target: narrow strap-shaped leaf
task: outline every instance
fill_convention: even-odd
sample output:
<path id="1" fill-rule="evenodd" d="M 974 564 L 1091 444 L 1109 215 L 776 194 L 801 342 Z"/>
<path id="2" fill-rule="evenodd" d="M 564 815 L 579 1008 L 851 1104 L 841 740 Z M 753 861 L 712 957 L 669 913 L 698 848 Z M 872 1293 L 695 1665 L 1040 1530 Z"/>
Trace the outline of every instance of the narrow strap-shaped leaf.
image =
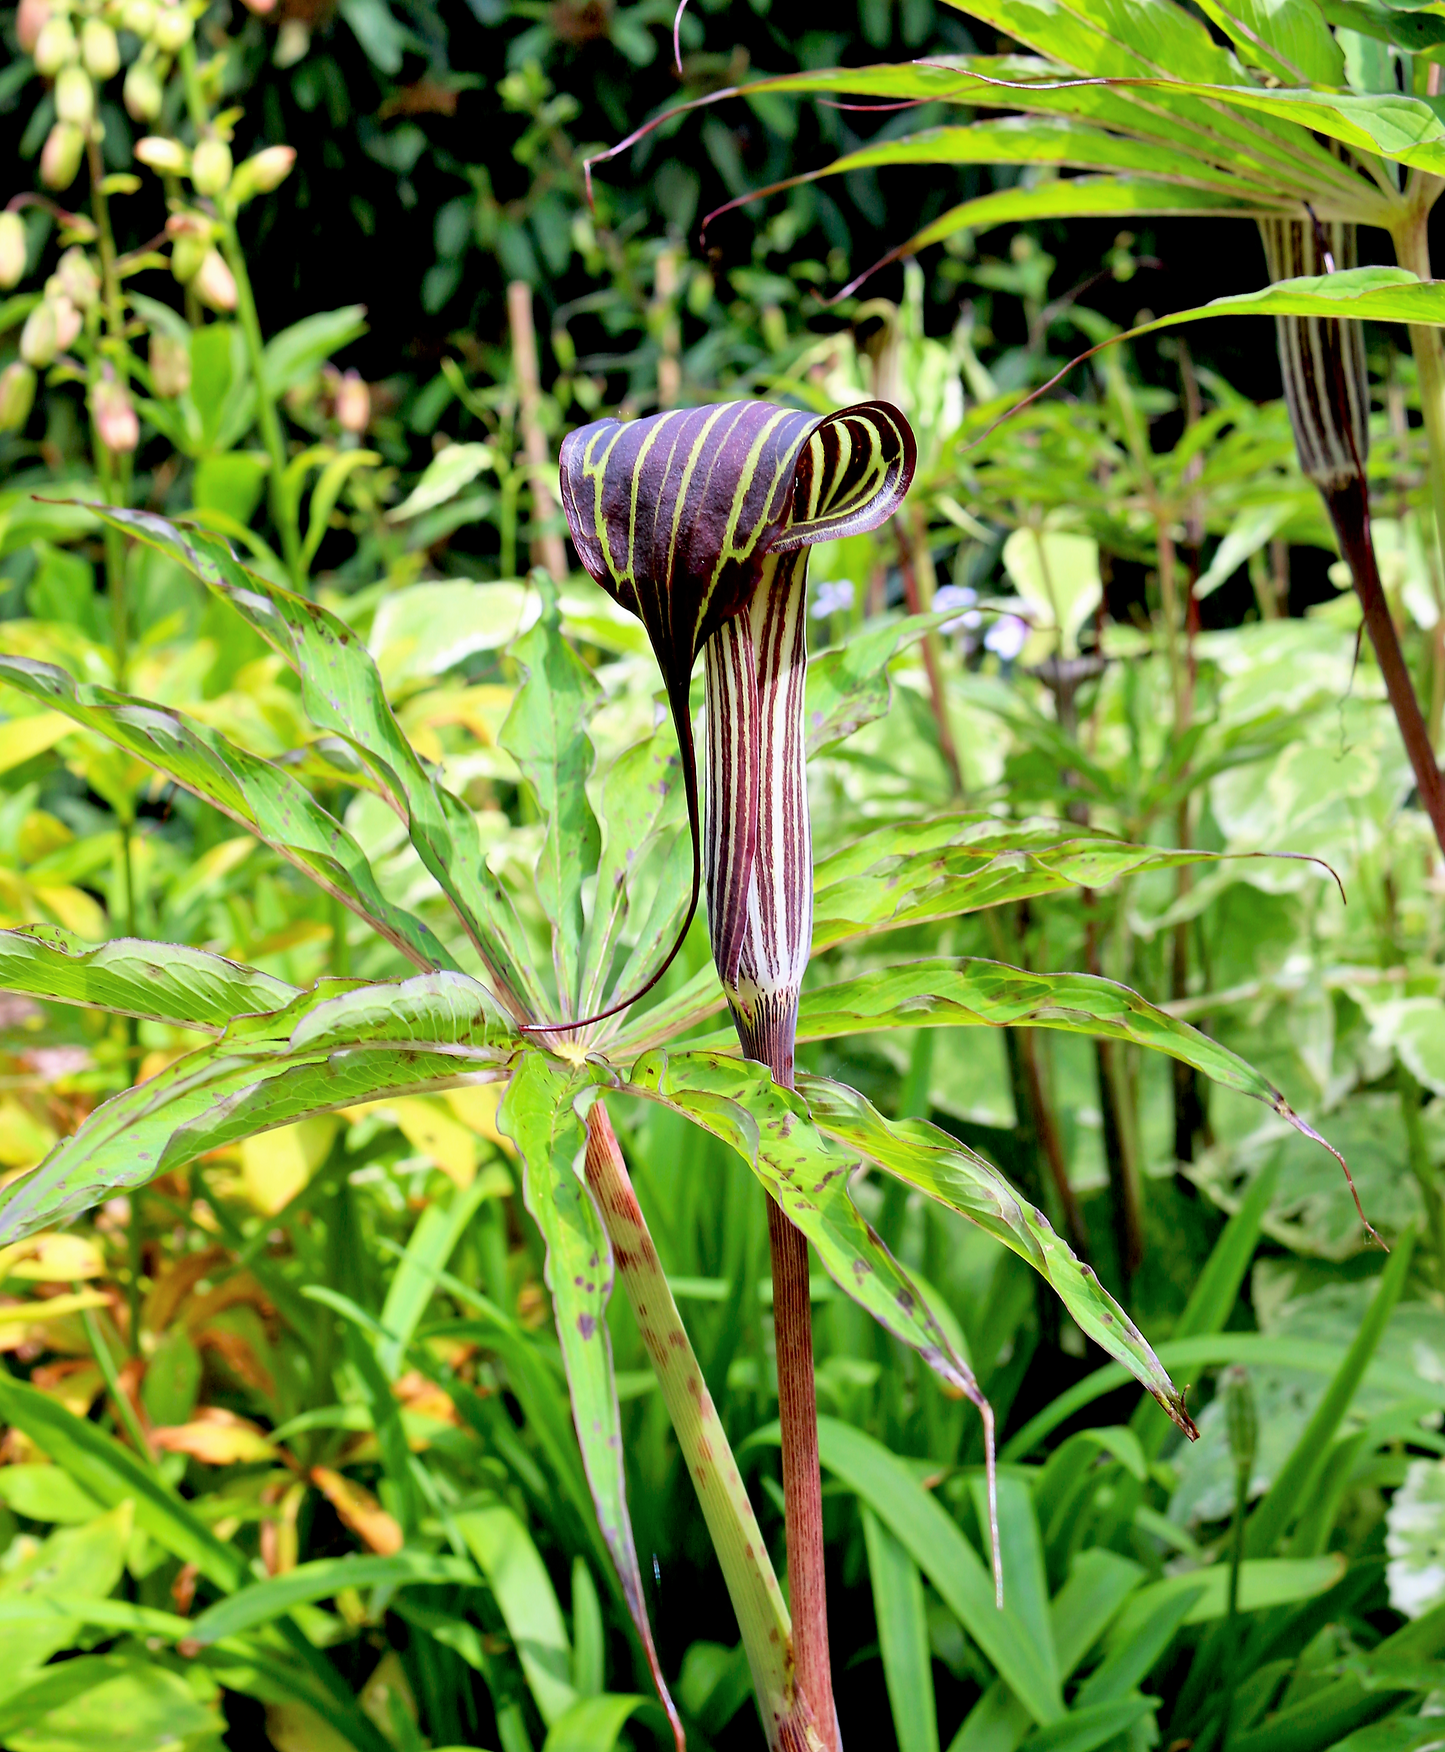
<path id="1" fill-rule="evenodd" d="M 306 1117 L 362 1102 L 497 1079 L 518 1043 L 497 1026 L 494 1013 L 474 995 L 468 1005 L 454 981 L 480 995 L 482 987 L 456 974 L 329 994 L 332 984 L 307 994 L 275 1018 L 242 1018 L 230 1036 L 179 1059 L 142 1085 L 120 1092 L 94 1111 L 72 1137 L 61 1140 L 39 1166 L 0 1194 L 0 1237 L 20 1240 L 114 1194 L 133 1188 L 214 1148 Z"/>
<path id="2" fill-rule="evenodd" d="M 299 996 L 297 989 L 274 977 L 211 953 L 180 945 L 123 938 L 92 947 L 59 926 L 35 925 L 0 932 L 0 988 L 61 1002 L 180 1026 L 221 1032 L 236 1014 L 276 1010 Z"/>
<path id="3" fill-rule="evenodd" d="M 654 1052 L 637 1061 L 625 1089 L 663 1102 L 737 1150 L 793 1223 L 816 1248 L 828 1274 L 887 1330 L 913 1349 L 955 1390 L 970 1398 L 989 1419 L 976 1382 L 916 1286 L 852 1203 L 848 1182 L 861 1158 L 846 1144 L 836 1145 L 812 1123 L 805 1100 L 775 1084 L 764 1066 L 714 1053 Z"/>
<path id="4" fill-rule="evenodd" d="M 202 1613 L 192 1622 L 191 1638 L 204 1645 L 267 1624 L 298 1606 L 333 1597 L 342 1589 L 380 1586 L 394 1588 L 409 1584 L 481 1586 L 481 1578 L 472 1564 L 458 1557 L 404 1550 L 388 1555 L 368 1554 L 313 1560 L 239 1590 Z"/>
<path id="5" fill-rule="evenodd" d="M 579 1015 L 578 999 L 583 953 L 582 884 L 597 871 L 601 835 L 585 788 L 595 760 L 586 725 L 601 690 L 588 669 L 563 637 L 555 600 L 550 600 L 540 621 L 511 646 L 511 654 L 526 672 L 498 740 L 512 754 L 536 798 L 539 816 L 548 825 L 536 866 L 536 893 L 551 926 L 560 1018 Z"/>
<path id="6" fill-rule="evenodd" d="M 888 1528 L 864 1504 L 862 1518 L 875 1616 L 891 1713 L 900 1752 L 938 1752 L 939 1743 L 924 1592 L 916 1563 Z"/>
<path id="7" fill-rule="evenodd" d="M 171 711 L 98 686 L 78 683 L 58 667 L 0 654 L 0 678 L 104 736 L 251 831 L 364 918 L 418 966 L 455 966 L 453 959 L 427 926 L 384 898 L 364 853 L 348 831 L 316 803 L 304 786 L 282 768 L 229 743 L 220 733 Z"/>
<path id="8" fill-rule="evenodd" d="M 1197 1433 L 1180 1394 L 1138 1328 L 1105 1289 L 1091 1267 L 1079 1261 L 1051 1227 L 1043 1213 L 1019 1200 L 1003 1176 L 979 1155 L 924 1121 L 888 1122 L 858 1092 L 823 1077 L 799 1075 L 797 1088 L 818 1131 L 967 1217 L 1015 1251 L 1050 1283 L 1080 1328 L 1107 1353 L 1123 1364 L 1188 1435 Z"/>
<path id="9" fill-rule="evenodd" d="M 455 908 L 502 1001 L 519 1021 L 542 1006 L 542 995 L 530 971 L 530 951 L 508 894 L 486 866 L 472 812 L 430 778 L 393 716 L 375 665 L 359 637 L 331 612 L 250 572 L 235 559 L 224 540 L 195 530 L 185 531 L 152 513 L 106 508 L 98 514 L 125 533 L 135 535 L 181 563 L 224 599 L 294 667 L 301 681 L 303 706 L 313 723 L 344 738 L 358 751 L 392 807 L 405 822 L 419 856 Z"/>
<path id="10" fill-rule="evenodd" d="M 659 1693 L 681 1750 L 682 1730 L 664 1680 L 653 1643 L 627 1503 L 620 1416 L 606 1313 L 613 1283 L 613 1253 L 604 1225 L 580 1169 L 586 1146 L 583 1125 L 572 1105 L 592 1079 L 536 1051 L 522 1052 L 498 1116 L 499 1126 L 516 1144 L 524 1163 L 524 1198 L 548 1248 L 545 1271 L 570 1388 L 573 1417 L 598 1520 Z"/>
<path id="11" fill-rule="evenodd" d="M 941 1599 L 1007 1682 L 1034 1722 L 1042 1724 L 1060 1719 L 1065 1714 L 1058 1683 L 1007 1600 L 999 1611 L 985 1563 L 934 1494 L 924 1489 L 907 1463 L 867 1433 L 825 1415 L 818 1418 L 820 1460 L 823 1467 L 855 1493 L 890 1530 L 939 1593 Z M 781 1438 L 775 1424 L 757 1432 L 752 1441 L 776 1443 Z"/>

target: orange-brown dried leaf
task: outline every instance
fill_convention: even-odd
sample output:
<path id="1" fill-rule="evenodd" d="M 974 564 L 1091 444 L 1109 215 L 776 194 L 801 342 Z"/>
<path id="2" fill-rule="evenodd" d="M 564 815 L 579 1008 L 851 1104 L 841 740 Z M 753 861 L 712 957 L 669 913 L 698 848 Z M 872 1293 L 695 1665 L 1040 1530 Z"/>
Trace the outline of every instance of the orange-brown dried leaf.
<path id="1" fill-rule="evenodd" d="M 402 1548 L 404 1537 L 400 1524 L 383 1509 L 375 1497 L 339 1472 L 323 1467 L 314 1467 L 311 1472 L 312 1481 L 332 1505 L 343 1523 L 373 1551 L 385 1555 L 393 1554 Z"/>

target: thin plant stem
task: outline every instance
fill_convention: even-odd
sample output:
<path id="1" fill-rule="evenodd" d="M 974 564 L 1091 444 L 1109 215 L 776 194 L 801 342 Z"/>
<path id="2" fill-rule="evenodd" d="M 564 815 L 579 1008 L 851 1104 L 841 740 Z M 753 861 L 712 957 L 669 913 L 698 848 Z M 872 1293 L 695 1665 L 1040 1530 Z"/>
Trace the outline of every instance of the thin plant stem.
<path id="1" fill-rule="evenodd" d="M 926 523 L 920 512 L 910 528 L 901 515 L 896 521 L 901 570 L 906 604 L 910 614 L 924 614 L 932 605 L 932 560 L 928 551 Z M 940 642 L 936 633 L 930 630 L 921 643 L 932 708 L 942 752 L 953 792 L 961 796 L 965 789 L 960 761 L 948 714 L 946 692 L 942 676 Z"/>
<path id="2" fill-rule="evenodd" d="M 136 1451 L 146 1462 L 153 1459 L 152 1450 L 130 1399 L 123 1386 L 108 1344 L 92 1309 L 82 1309 L 82 1323 L 91 1349 L 104 1380 L 118 1418 Z"/>
<path id="3" fill-rule="evenodd" d="M 262 336 L 251 285 L 233 219 L 226 215 L 222 220 L 223 252 L 236 284 L 237 310 L 256 389 L 258 426 L 269 457 L 269 498 L 273 519 L 280 533 L 284 560 L 294 585 L 299 589 L 306 583 L 301 562 L 299 522 L 293 496 L 288 494 L 285 481 L 287 458 L 285 439 L 275 399 L 267 383 Z"/>
<path id="4" fill-rule="evenodd" d="M 539 529 L 558 515 L 560 509 L 552 483 L 548 441 L 540 419 L 541 391 L 531 286 L 524 280 L 511 281 L 506 290 L 519 404 L 519 422 L 532 483 L 532 517 Z M 543 565 L 557 584 L 565 582 L 567 568 L 565 547 L 561 535 L 553 530 L 535 534 L 531 544 L 531 563 Z"/>
<path id="5" fill-rule="evenodd" d="M 1345 557 L 1351 568 L 1364 618 L 1416 781 L 1420 802 L 1430 819 L 1440 846 L 1445 853 L 1445 788 L 1380 579 L 1369 525 L 1368 488 L 1362 475 L 1324 496 Z"/>

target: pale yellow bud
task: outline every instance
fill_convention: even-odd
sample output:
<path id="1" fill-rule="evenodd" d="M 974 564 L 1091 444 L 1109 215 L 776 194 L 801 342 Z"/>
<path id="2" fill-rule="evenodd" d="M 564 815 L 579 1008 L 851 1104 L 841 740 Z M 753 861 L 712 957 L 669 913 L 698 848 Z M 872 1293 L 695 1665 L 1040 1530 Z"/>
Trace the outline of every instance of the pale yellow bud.
<path id="1" fill-rule="evenodd" d="M 133 452 L 139 441 L 139 426 L 136 412 L 125 386 L 112 378 L 106 378 L 93 385 L 90 394 L 90 406 L 98 434 L 107 448 L 116 453 Z"/>
<path id="2" fill-rule="evenodd" d="M 197 234 L 186 232 L 175 237 L 172 247 L 171 262 L 173 276 L 179 283 L 186 284 L 195 278 L 207 254 L 209 246 L 207 240 Z"/>
<path id="3" fill-rule="evenodd" d="M 148 40 L 153 32 L 156 19 L 156 8 L 152 0 L 125 0 L 121 13 L 121 22 L 124 28 L 132 32 L 143 40 Z"/>
<path id="4" fill-rule="evenodd" d="M 73 29 L 66 16 L 48 16 L 39 31 L 33 53 L 36 70 L 46 78 L 54 78 L 62 68 L 75 58 L 78 47 Z"/>
<path id="5" fill-rule="evenodd" d="M 21 334 L 19 349 L 22 361 L 42 370 L 51 363 L 59 350 L 55 309 L 52 303 L 45 301 L 36 306 L 28 317 Z"/>
<path id="6" fill-rule="evenodd" d="M 47 187 L 58 191 L 66 189 L 73 183 L 78 172 L 85 145 L 85 132 L 73 123 L 58 121 L 51 129 L 42 148 L 40 163 L 40 178 Z"/>
<path id="7" fill-rule="evenodd" d="M 72 124 L 81 129 L 88 129 L 95 112 L 95 92 L 92 80 L 82 66 L 73 64 L 65 66 L 56 78 L 54 96 L 57 116 L 60 122 Z"/>
<path id="8" fill-rule="evenodd" d="M 24 274 L 27 260 L 27 240 L 24 222 L 18 212 L 0 211 L 0 289 L 7 290 L 15 286 Z"/>
<path id="9" fill-rule="evenodd" d="M 101 282 L 99 274 L 92 262 L 79 247 L 72 247 L 63 253 L 52 276 L 46 287 L 47 295 L 53 293 L 66 297 L 78 310 L 85 311 L 91 308 L 99 296 Z"/>
<path id="10" fill-rule="evenodd" d="M 51 12 L 50 0 L 21 0 L 16 15 L 16 30 L 19 46 L 23 53 L 33 54 L 37 46 L 41 31 Z"/>
<path id="11" fill-rule="evenodd" d="M 355 370 L 350 370 L 337 382 L 334 394 L 335 417 L 342 430 L 356 434 L 364 432 L 370 420 L 371 400 L 368 387 Z"/>
<path id="12" fill-rule="evenodd" d="M 36 388 L 36 374 L 30 365 L 18 360 L 8 365 L 0 375 L 0 433 L 22 429 L 29 416 L 34 400 Z"/>
<path id="13" fill-rule="evenodd" d="M 84 24 L 81 34 L 81 58 L 86 69 L 93 79 L 102 82 L 114 76 L 120 69 L 119 45 L 115 31 L 109 24 L 98 18 L 90 18 Z"/>
<path id="14" fill-rule="evenodd" d="M 231 271 L 218 250 L 212 246 L 205 255 L 195 276 L 193 284 L 203 304 L 218 312 L 231 312 L 237 307 L 237 286 Z"/>
<path id="15" fill-rule="evenodd" d="M 172 336 L 153 331 L 149 346 L 149 364 L 154 393 L 159 397 L 170 398 L 181 395 L 190 388 L 191 370 L 189 349 L 186 343 Z"/>
<path id="16" fill-rule="evenodd" d="M 269 193 L 279 186 L 289 174 L 295 163 L 296 153 L 294 148 L 284 145 L 265 148 L 243 162 L 235 172 L 230 189 L 231 197 L 239 207 L 258 194 Z"/>
<path id="17" fill-rule="evenodd" d="M 138 161 L 157 172 L 173 174 L 184 174 L 189 167 L 189 154 L 179 142 L 163 136 L 146 136 L 137 142 L 134 148 L 134 156 Z"/>
<path id="18" fill-rule="evenodd" d="M 190 176 L 195 187 L 201 194 L 213 196 L 223 193 L 230 181 L 233 167 L 232 156 L 228 146 L 219 139 L 210 138 L 199 141 L 192 154 Z"/>
<path id="19" fill-rule="evenodd" d="M 190 41 L 194 33 L 194 19 L 181 3 L 161 7 L 157 12 L 151 37 L 159 49 L 168 54 L 175 54 Z"/>
<path id="20" fill-rule="evenodd" d="M 163 99 L 162 86 L 154 68 L 146 61 L 136 60 L 127 71 L 123 86 L 123 100 L 127 111 L 133 120 L 142 123 L 151 123 L 160 115 Z"/>

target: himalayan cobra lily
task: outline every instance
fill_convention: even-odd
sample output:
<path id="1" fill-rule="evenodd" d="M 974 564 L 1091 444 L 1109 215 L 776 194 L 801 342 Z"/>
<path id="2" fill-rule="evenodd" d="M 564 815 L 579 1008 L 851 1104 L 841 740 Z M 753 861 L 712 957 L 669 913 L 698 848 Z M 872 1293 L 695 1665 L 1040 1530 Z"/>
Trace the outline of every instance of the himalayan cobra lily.
<path id="1" fill-rule="evenodd" d="M 913 434 L 900 411 L 882 401 L 858 404 L 822 418 L 757 402 L 738 402 L 622 423 L 608 418 L 573 432 L 561 447 L 562 498 L 574 543 L 589 574 L 644 623 L 662 671 L 682 754 L 693 851 L 693 896 L 682 931 L 691 923 L 705 861 L 711 948 L 743 1050 L 791 1088 L 797 1007 L 812 931 L 812 866 L 804 750 L 806 550 L 815 542 L 875 529 L 899 507 L 911 482 L 916 456 Z M 839 1744 L 829 1673 L 807 1243 L 772 1199 L 769 1203 L 788 1565 L 798 1688 L 826 1745 Z M 689 696 L 691 672 L 700 652 L 705 665 L 706 787 L 705 837 L 701 832 Z"/>

